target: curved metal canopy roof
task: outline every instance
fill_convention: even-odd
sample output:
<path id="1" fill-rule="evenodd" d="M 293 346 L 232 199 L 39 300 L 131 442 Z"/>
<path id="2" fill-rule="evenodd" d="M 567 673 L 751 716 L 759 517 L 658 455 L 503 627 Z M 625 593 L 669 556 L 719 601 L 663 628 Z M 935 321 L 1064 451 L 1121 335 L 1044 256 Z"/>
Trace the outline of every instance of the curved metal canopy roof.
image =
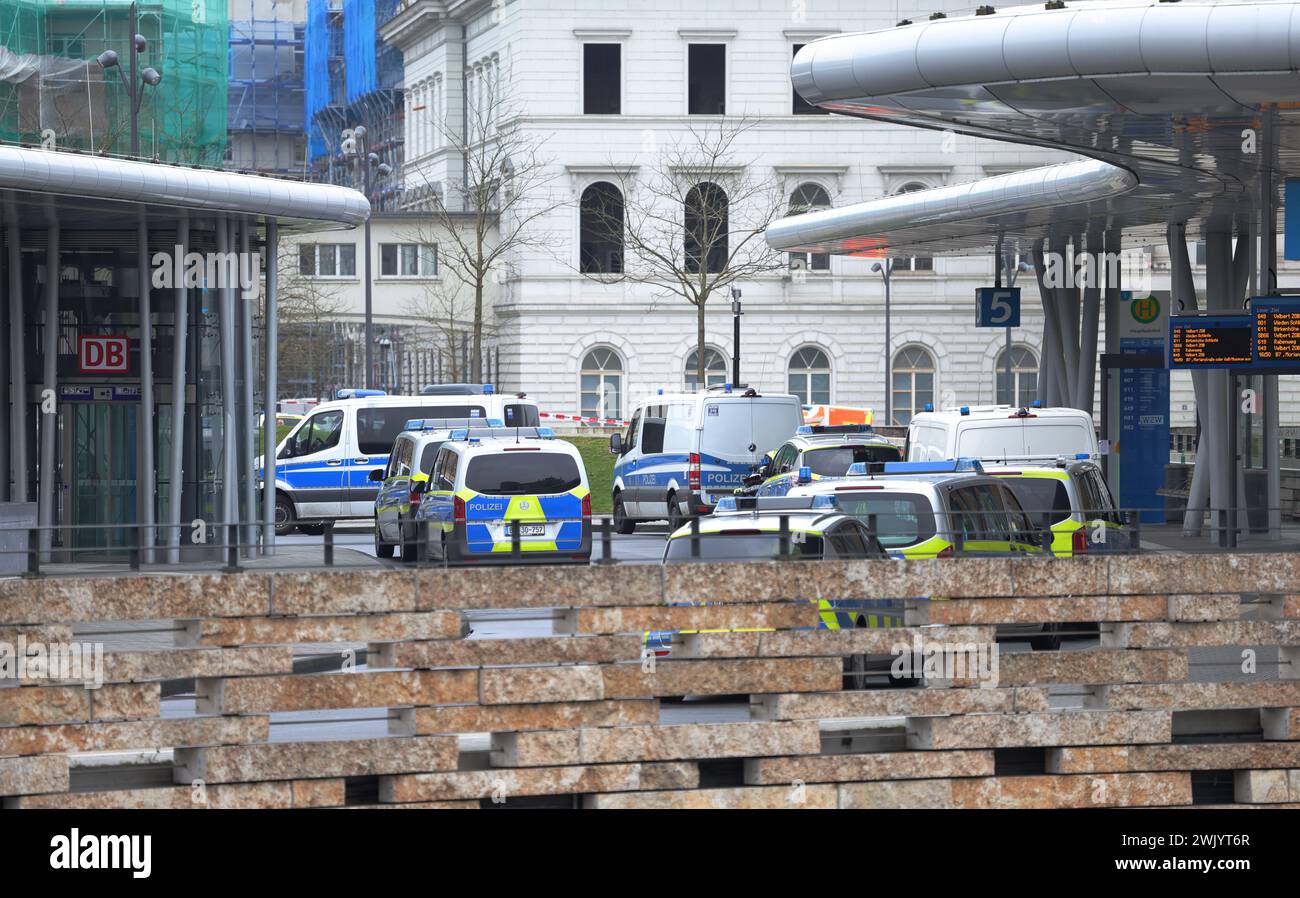
<path id="1" fill-rule="evenodd" d="M 1189 222 L 1192 229 L 1225 229 L 1248 219 L 1261 171 L 1300 172 L 1300 81 L 1300 2 L 1159 2 L 1155 0 L 1092 1 L 1051 10 L 1041 5 L 1009 8 L 986 15 L 928 21 L 883 31 L 828 37 L 806 45 L 790 69 L 795 89 L 810 102 L 837 113 L 1075 152 L 1095 160 L 1035 170 L 783 219 L 768 229 L 767 240 L 774 249 L 851 253 L 867 247 L 924 246 L 930 252 L 987 248 L 1000 233 L 1013 242 L 1038 240 L 1052 231 L 1076 234 L 1092 229 L 1120 228 L 1146 242 L 1161 239 L 1167 222 Z"/>
<path id="2" fill-rule="evenodd" d="M 90 218 L 111 209 L 120 216 L 124 204 L 149 208 L 153 216 L 159 216 L 159 207 L 209 213 L 225 213 L 276 217 L 283 227 L 353 227 L 365 222 L 371 212 L 368 201 L 360 192 L 335 185 L 313 184 L 238 173 L 70 153 L 0 146 L 0 191 L 15 191 L 20 203 L 33 204 L 36 195 L 42 198 L 38 205 L 47 206 L 52 196 L 69 198 L 59 202 L 61 221 L 66 207 L 70 217 Z"/>

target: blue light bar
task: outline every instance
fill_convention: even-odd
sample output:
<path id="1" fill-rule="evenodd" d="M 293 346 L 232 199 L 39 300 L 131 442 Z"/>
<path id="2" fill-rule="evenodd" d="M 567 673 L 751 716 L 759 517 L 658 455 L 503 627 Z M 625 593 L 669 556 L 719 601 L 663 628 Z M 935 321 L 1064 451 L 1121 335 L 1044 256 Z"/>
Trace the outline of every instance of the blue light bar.
<path id="1" fill-rule="evenodd" d="M 962 406 L 959 411 L 962 416 L 967 416 L 970 414 L 970 410 L 969 406 Z"/>
<path id="2" fill-rule="evenodd" d="M 380 396 L 387 396 L 386 391 L 373 389 L 344 388 L 338 390 L 336 394 L 336 399 L 365 398 Z"/>
<path id="3" fill-rule="evenodd" d="M 1085 460 L 1091 457 L 1089 453 L 1076 453 L 1074 457 L 1078 460 Z"/>
<path id="4" fill-rule="evenodd" d="M 494 392 L 494 388 L 492 384 L 484 384 L 482 391 L 484 395 L 492 395 Z"/>
<path id="5" fill-rule="evenodd" d="M 963 473 L 983 473 L 983 467 L 978 459 L 970 458 L 924 462 L 896 462 L 872 463 L 860 462 L 850 465 L 846 473 L 850 476 L 863 476 L 871 473 L 890 474 L 909 474 L 913 475 Z"/>
<path id="6" fill-rule="evenodd" d="M 733 511 L 737 511 L 737 503 L 735 497 L 731 496 L 719 498 L 714 507 L 716 512 Z"/>
<path id="7" fill-rule="evenodd" d="M 864 462 L 858 462 L 850 465 L 846 472 L 847 476 L 865 476 L 867 473 L 867 464 Z"/>
<path id="8" fill-rule="evenodd" d="M 801 425 L 796 429 L 796 434 L 801 435 L 807 435 L 813 433 L 813 429 L 811 425 Z"/>
<path id="9" fill-rule="evenodd" d="M 812 478 L 811 466 L 801 466 L 798 471 L 798 481 L 800 484 L 811 482 Z"/>
<path id="10" fill-rule="evenodd" d="M 824 494 L 813 497 L 811 508 L 816 509 L 833 509 L 838 508 L 838 502 L 837 497 L 831 494 Z"/>
<path id="11" fill-rule="evenodd" d="M 404 429 L 409 430 L 417 430 L 423 428 L 424 419 L 418 418 L 414 419 L 408 419 L 404 425 Z"/>
<path id="12" fill-rule="evenodd" d="M 538 437 L 545 438 L 555 438 L 555 433 L 552 427 L 537 427 L 537 433 Z"/>
<path id="13" fill-rule="evenodd" d="M 452 430 L 448 439 L 455 441 L 464 440 L 468 438 L 468 428 L 457 428 L 459 429 Z"/>
<path id="14" fill-rule="evenodd" d="M 934 412 L 934 406 L 933 402 L 927 402 L 924 407 L 924 412 Z"/>
<path id="15" fill-rule="evenodd" d="M 1036 408 L 1043 408 L 1043 404 L 1041 400 L 1036 399 L 1031 403 L 1031 407 Z"/>

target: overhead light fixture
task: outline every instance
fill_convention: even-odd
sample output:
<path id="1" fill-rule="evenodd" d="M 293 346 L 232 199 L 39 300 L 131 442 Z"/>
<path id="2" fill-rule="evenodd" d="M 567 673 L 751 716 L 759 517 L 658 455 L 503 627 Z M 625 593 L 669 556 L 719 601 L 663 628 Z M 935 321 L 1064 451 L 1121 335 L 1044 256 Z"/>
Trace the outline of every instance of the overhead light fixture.
<path id="1" fill-rule="evenodd" d="M 152 67 L 147 67 L 141 71 L 141 78 L 144 83 L 152 86 L 156 86 L 160 83 L 162 76 L 158 70 Z"/>
<path id="2" fill-rule="evenodd" d="M 97 56 L 96 60 L 101 67 L 106 69 L 118 66 L 119 62 L 118 54 L 112 50 L 105 50 Z"/>

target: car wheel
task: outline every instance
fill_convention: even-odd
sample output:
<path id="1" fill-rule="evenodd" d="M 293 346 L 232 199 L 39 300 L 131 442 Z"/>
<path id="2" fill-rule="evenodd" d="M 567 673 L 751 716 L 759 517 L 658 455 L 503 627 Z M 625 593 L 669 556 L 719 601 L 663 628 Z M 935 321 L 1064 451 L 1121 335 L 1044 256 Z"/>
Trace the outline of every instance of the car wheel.
<path id="1" fill-rule="evenodd" d="M 417 558 L 417 553 L 416 534 L 412 531 L 408 531 L 407 526 L 399 524 L 399 534 L 401 539 L 400 552 L 400 557 L 403 562 L 414 562 Z"/>
<path id="2" fill-rule="evenodd" d="M 277 493 L 275 508 L 275 532 L 277 536 L 287 536 L 295 530 L 296 524 L 296 514 L 293 503 L 287 496 Z"/>
<path id="3" fill-rule="evenodd" d="M 667 498 L 667 518 L 669 525 L 669 532 L 673 533 L 683 525 L 684 519 L 675 493 L 670 493 Z"/>
<path id="4" fill-rule="evenodd" d="M 634 532 L 636 524 L 627 514 L 626 508 L 621 493 L 615 495 L 613 513 L 613 520 L 612 525 L 615 531 L 622 535 L 628 535 Z"/>
<path id="5" fill-rule="evenodd" d="M 380 558 L 388 559 L 394 557 L 394 546 L 382 541 L 378 522 L 376 522 L 374 533 L 374 542 L 376 555 Z"/>

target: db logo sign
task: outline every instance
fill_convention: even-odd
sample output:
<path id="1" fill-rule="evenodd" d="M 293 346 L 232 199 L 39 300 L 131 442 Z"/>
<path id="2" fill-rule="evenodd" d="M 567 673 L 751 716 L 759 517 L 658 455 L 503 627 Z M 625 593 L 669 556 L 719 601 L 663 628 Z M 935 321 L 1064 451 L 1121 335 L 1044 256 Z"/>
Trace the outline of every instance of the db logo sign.
<path id="1" fill-rule="evenodd" d="M 129 372 L 128 338 L 124 336 L 83 336 L 78 339 L 78 353 L 79 369 L 81 373 L 111 373 L 124 374 Z"/>

